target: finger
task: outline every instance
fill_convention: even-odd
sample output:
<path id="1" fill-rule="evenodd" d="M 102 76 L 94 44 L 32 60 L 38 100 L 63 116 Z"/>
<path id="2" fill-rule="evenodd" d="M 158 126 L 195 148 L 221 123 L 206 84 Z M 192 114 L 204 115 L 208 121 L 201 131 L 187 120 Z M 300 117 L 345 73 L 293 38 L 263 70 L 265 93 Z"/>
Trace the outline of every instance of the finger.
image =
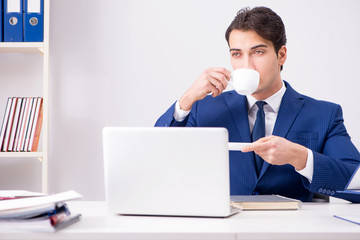
<path id="1" fill-rule="evenodd" d="M 227 80 L 230 80 L 231 76 L 231 71 L 230 71 L 223 67 L 213 67 L 215 68 L 211 68 L 211 70 L 222 73 L 223 74 L 224 74 Z"/>
<path id="2" fill-rule="evenodd" d="M 209 81 L 212 85 L 218 89 L 220 95 L 222 93 L 225 88 L 224 87 L 220 81 L 214 78 L 210 77 L 209 80 Z"/>
<path id="3" fill-rule="evenodd" d="M 271 136 L 266 136 L 268 137 L 263 137 L 257 140 L 256 143 L 264 143 L 272 140 L 274 138 Z"/>
<path id="4" fill-rule="evenodd" d="M 212 84 L 209 82 L 207 88 L 206 86 L 207 92 L 208 93 L 213 93 L 211 94 L 214 98 L 215 97 L 221 94 L 221 93 L 218 88 L 217 88 Z"/>
<path id="5" fill-rule="evenodd" d="M 270 135 L 268 136 L 263 137 L 259 139 L 258 138 L 258 142 L 259 140 L 262 141 L 268 141 L 273 139 L 277 137 L 278 136 Z"/>
<path id="6" fill-rule="evenodd" d="M 219 81 L 220 81 L 224 88 L 224 90 L 227 86 L 229 82 L 229 80 L 228 80 L 226 75 L 222 73 L 216 72 L 212 72 L 211 75 L 213 77 Z"/>
<path id="7" fill-rule="evenodd" d="M 224 72 L 228 81 L 230 81 L 231 77 L 231 71 L 224 69 L 227 71 Z"/>
<path id="8" fill-rule="evenodd" d="M 253 151 L 258 153 L 261 152 L 267 151 L 270 147 L 270 143 L 268 139 L 266 139 L 262 138 L 258 140 L 247 146 L 245 146 L 240 150 L 243 152 L 249 152 Z"/>
<path id="9" fill-rule="evenodd" d="M 255 146 L 255 142 L 254 142 L 249 145 L 242 147 L 241 150 L 243 152 L 249 152 L 254 151 L 255 147 L 254 144 Z"/>

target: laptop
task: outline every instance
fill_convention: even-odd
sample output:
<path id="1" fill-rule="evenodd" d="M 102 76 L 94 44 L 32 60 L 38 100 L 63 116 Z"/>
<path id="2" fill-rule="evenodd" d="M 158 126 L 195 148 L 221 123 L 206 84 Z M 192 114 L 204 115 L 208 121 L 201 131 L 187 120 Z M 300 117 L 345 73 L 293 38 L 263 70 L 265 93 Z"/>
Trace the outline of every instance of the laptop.
<path id="1" fill-rule="evenodd" d="M 230 207 L 229 164 L 228 131 L 224 128 L 196 128 L 152 127 L 104 127 L 103 132 L 103 150 L 105 177 L 105 189 L 107 206 L 110 211 L 117 214 L 132 215 L 190 216 L 207 217 L 227 217 L 239 211 Z"/>

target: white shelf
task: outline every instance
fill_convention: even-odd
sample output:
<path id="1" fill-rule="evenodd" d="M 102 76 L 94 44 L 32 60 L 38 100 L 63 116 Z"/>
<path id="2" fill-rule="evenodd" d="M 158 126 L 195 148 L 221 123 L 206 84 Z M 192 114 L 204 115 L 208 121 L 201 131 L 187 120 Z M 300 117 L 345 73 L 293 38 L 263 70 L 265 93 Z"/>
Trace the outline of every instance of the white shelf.
<path id="1" fill-rule="evenodd" d="M 41 132 L 42 138 L 42 150 L 38 152 L 0 152 L 0 158 L 37 158 L 41 161 L 42 169 L 41 175 L 42 177 L 42 187 L 41 185 L 42 192 L 47 193 L 48 191 L 48 153 L 49 131 L 49 62 L 49 24 L 50 0 L 44 0 L 44 37 L 43 42 L 0 42 L 0 53 L 40 53 L 42 56 L 42 61 L 43 99 L 43 119 Z M 1 159 L 0 160 L 1 165 Z"/>
<path id="2" fill-rule="evenodd" d="M 34 158 L 40 158 L 42 159 L 44 155 L 43 152 L 0 152 L 0 158 L 13 158 L 11 157 L 18 158 L 16 157 L 23 158 L 27 158 L 25 157 Z"/>
<path id="3" fill-rule="evenodd" d="M 42 42 L 1 42 L 0 45 L 0 52 L 15 53 L 19 52 L 20 53 L 28 52 L 33 53 L 43 53 L 44 51 L 44 43 Z"/>

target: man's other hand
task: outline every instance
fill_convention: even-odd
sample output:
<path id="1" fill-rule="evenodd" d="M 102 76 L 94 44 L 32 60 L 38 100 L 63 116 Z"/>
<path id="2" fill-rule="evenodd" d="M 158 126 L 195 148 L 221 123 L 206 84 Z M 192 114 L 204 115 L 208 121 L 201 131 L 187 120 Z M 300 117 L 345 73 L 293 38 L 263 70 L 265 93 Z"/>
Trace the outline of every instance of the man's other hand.
<path id="1" fill-rule="evenodd" d="M 204 98 L 207 94 L 212 93 L 213 97 L 219 96 L 224 90 L 227 86 L 228 82 L 231 77 L 231 72 L 225 68 L 219 68 L 209 68 L 202 73 L 199 77 L 192 85 L 184 94 L 179 101 L 180 108 L 185 111 L 190 110 L 192 106 L 195 102 Z"/>
<path id="2" fill-rule="evenodd" d="M 307 160 L 307 148 L 301 145 L 291 142 L 284 138 L 277 136 L 271 136 L 261 138 L 255 142 L 241 149 L 242 152 L 248 152 L 253 151 L 264 159 L 267 163 L 274 165 L 279 165 L 290 164 L 294 166 L 297 171 L 299 171 L 305 168 Z"/>

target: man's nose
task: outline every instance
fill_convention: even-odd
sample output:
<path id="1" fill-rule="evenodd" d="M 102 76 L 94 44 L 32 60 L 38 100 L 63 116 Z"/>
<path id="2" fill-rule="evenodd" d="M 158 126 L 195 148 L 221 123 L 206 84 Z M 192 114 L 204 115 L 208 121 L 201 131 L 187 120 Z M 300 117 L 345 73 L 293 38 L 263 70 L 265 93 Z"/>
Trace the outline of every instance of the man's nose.
<path id="1" fill-rule="evenodd" d="M 243 59 L 243 60 L 240 65 L 240 68 L 252 69 L 255 70 L 255 68 L 252 60 L 250 56 L 245 56 Z"/>

